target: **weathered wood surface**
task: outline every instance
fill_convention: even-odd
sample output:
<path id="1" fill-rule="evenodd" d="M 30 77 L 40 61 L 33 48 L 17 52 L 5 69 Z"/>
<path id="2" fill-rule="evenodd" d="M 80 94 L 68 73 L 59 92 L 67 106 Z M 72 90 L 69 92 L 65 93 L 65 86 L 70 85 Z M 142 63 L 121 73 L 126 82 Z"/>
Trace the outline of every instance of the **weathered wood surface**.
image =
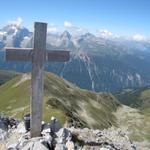
<path id="1" fill-rule="evenodd" d="M 8 61 L 31 61 L 32 59 L 33 51 L 34 50 L 30 48 L 28 49 L 23 49 L 17 48 L 19 49 L 15 48 L 6 48 L 6 58 L 4 58 Z"/>
<path id="2" fill-rule="evenodd" d="M 48 61 L 53 61 L 64 62 L 69 60 L 70 56 L 70 55 L 69 51 L 55 50 L 48 50 L 47 49 L 46 54 L 45 60 Z"/>
<path id="3" fill-rule="evenodd" d="M 31 48 L 25 48 L 27 49 L 21 48 L 23 49 L 19 48 L 6 48 L 6 58 L 4 58 L 8 61 L 32 61 L 32 56 L 34 55 L 35 51 Z M 59 50 L 45 50 L 47 51 L 43 51 L 44 55 L 44 61 L 51 61 L 51 62 L 55 61 L 64 62 L 69 60 L 70 55 L 69 51 Z"/>
<path id="4" fill-rule="evenodd" d="M 46 51 L 46 40 L 47 28 L 47 24 L 45 23 L 35 23 L 34 44 L 34 54 L 32 58 L 32 78 L 31 82 L 32 86 L 32 93 L 31 110 L 31 137 L 36 137 L 41 135 L 41 130 L 42 114 L 43 100 L 42 102 L 43 96 L 43 69 L 44 59 L 44 55 L 43 51 Z"/>

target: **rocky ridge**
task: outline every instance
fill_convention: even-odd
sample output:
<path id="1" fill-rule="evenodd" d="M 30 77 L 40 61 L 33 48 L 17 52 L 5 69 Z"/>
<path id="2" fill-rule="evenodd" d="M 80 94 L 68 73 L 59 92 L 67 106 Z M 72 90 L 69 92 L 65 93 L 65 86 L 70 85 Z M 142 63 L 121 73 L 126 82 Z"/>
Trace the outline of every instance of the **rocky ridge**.
<path id="1" fill-rule="evenodd" d="M 51 120 L 50 124 L 43 123 L 42 126 L 41 137 L 31 138 L 30 137 L 30 133 L 26 130 L 23 122 L 20 122 L 15 128 L 14 126 L 6 130 L 1 129 L 0 136 L 1 137 L 0 144 L 0 149 L 3 150 L 29 150 L 27 149 L 34 150 L 66 150 L 118 150 L 136 150 L 136 148 L 134 144 L 133 144 L 125 133 L 125 132 L 118 128 L 114 128 L 112 127 L 108 129 L 100 130 L 95 130 L 87 128 L 82 129 L 73 127 L 69 128 L 68 127 L 58 128 L 58 124 L 54 124 L 53 120 Z"/>

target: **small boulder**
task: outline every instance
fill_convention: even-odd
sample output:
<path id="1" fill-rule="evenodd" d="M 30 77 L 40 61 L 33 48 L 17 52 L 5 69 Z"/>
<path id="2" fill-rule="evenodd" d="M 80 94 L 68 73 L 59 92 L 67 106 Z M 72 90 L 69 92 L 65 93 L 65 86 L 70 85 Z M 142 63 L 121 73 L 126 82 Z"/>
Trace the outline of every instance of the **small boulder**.
<path id="1" fill-rule="evenodd" d="M 27 145 L 26 145 L 21 149 L 24 150 L 47 150 L 49 149 L 45 146 L 39 141 L 34 142 L 30 141 L 32 142 L 27 143 Z"/>
<path id="2" fill-rule="evenodd" d="M 48 145 L 44 143 L 47 143 L 42 139 L 44 138 L 36 137 L 38 138 L 33 138 L 29 140 L 25 140 L 21 142 L 23 143 L 20 143 L 17 147 L 18 149 L 25 150 L 38 150 L 36 149 L 41 150 L 46 150 L 50 149 L 46 146 Z"/>
<path id="3" fill-rule="evenodd" d="M 55 147 L 55 150 L 66 150 L 65 145 L 63 144 L 57 143 Z"/>
<path id="4" fill-rule="evenodd" d="M 65 143 L 69 140 L 71 140 L 72 136 L 70 131 L 65 128 L 62 128 L 56 133 L 57 137 L 56 139 L 57 143 Z"/>
<path id="5" fill-rule="evenodd" d="M 68 140 L 66 143 L 66 149 L 69 150 L 74 150 L 75 148 L 74 143 L 73 142 Z"/>

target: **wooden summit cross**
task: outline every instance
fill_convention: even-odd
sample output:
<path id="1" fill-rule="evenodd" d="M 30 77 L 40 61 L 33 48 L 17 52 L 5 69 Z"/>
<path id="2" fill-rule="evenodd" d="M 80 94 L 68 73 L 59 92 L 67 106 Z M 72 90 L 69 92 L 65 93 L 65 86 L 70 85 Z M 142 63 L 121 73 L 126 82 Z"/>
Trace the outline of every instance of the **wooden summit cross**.
<path id="1" fill-rule="evenodd" d="M 44 62 L 47 61 L 57 61 L 61 62 L 68 61 L 70 57 L 69 51 L 55 50 L 46 50 L 46 42 L 47 28 L 47 24 L 45 23 L 35 22 L 34 27 L 34 45 L 33 49 L 31 48 L 6 48 L 6 60 L 9 61 L 32 61 L 32 73 L 31 77 L 32 97 L 30 110 L 31 116 L 31 120 L 30 124 L 31 128 L 31 137 L 36 137 L 41 135 L 41 129 L 42 113 L 42 109 L 43 89 L 43 74 Z"/>

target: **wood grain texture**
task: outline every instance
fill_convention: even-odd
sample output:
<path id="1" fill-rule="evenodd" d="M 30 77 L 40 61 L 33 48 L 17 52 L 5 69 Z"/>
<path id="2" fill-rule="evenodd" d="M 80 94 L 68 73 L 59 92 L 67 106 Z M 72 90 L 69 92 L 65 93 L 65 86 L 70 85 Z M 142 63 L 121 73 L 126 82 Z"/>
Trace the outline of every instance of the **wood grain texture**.
<path id="1" fill-rule="evenodd" d="M 46 40 L 47 28 L 47 24 L 45 23 L 35 23 L 34 29 L 35 27 L 34 38 L 34 54 L 32 58 L 32 78 L 31 82 L 32 88 L 32 92 L 31 109 L 31 137 L 36 137 L 41 135 L 41 131 L 42 113 L 43 95 L 43 75 L 44 53 L 46 50 Z"/>
<path id="2" fill-rule="evenodd" d="M 34 49 L 29 48 L 31 49 L 23 49 L 17 48 L 19 49 L 15 48 L 6 48 L 6 53 L 5 57 L 6 55 L 5 60 L 8 61 L 31 61 L 32 60 L 33 50 Z"/>
<path id="3" fill-rule="evenodd" d="M 46 52 L 45 61 L 51 61 L 64 62 L 69 60 L 70 56 L 70 55 L 69 51 L 57 50 L 47 50 Z"/>

